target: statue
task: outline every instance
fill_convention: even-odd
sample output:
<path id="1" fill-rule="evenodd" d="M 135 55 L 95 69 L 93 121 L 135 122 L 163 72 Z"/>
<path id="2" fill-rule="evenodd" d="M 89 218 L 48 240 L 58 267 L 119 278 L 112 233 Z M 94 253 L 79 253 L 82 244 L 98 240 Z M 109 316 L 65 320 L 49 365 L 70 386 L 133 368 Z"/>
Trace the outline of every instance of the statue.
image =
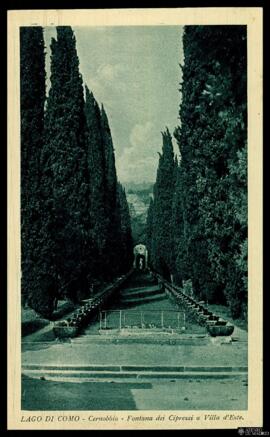
<path id="1" fill-rule="evenodd" d="M 146 246 L 142 244 L 139 244 L 134 247 L 134 252 L 133 250 L 134 256 L 134 261 L 133 265 L 135 269 L 136 268 L 140 270 L 144 270 L 147 268 L 148 256 L 148 252 Z"/>

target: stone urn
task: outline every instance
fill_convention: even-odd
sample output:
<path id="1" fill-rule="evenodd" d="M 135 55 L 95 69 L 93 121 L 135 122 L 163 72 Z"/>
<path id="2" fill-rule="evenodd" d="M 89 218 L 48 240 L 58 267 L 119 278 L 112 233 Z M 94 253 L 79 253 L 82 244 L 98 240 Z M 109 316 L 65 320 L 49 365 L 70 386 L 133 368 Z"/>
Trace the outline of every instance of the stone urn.
<path id="1" fill-rule="evenodd" d="M 218 336 L 231 336 L 234 330 L 234 325 L 228 323 L 224 325 L 213 324 L 209 324 L 209 321 L 207 324 L 207 330 L 211 336 L 215 337 Z"/>

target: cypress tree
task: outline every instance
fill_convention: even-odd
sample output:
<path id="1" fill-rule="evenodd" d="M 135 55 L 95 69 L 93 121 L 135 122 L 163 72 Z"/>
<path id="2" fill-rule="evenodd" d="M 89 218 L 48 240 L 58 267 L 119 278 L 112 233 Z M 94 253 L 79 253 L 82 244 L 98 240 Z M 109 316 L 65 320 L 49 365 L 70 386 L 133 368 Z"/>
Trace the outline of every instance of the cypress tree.
<path id="1" fill-rule="evenodd" d="M 153 199 L 151 196 L 147 213 L 146 228 L 146 243 L 148 251 L 148 258 L 149 256 L 148 262 L 151 267 L 152 265 L 152 259 L 153 255 L 152 251 L 153 237 L 153 224 L 154 204 Z"/>
<path id="2" fill-rule="evenodd" d="M 115 165 L 115 161 L 114 148 L 110 129 L 109 125 L 108 118 L 103 105 L 102 104 L 101 111 L 101 131 L 104 148 L 105 164 L 106 184 L 107 192 L 106 190 L 107 198 L 107 204 L 111 206 L 113 210 L 116 201 L 117 187 L 117 178 Z"/>
<path id="3" fill-rule="evenodd" d="M 187 266 L 184 265 L 184 258 L 185 260 L 184 251 L 185 253 L 184 237 L 185 233 L 183 217 L 184 213 L 183 206 L 183 190 L 182 173 L 181 160 L 179 166 L 176 162 L 175 189 L 173 197 L 172 213 L 172 217 L 173 245 L 172 250 L 174 262 L 174 271 L 175 281 L 181 284 L 183 280 L 188 279 L 186 276 L 187 274 Z"/>
<path id="4" fill-rule="evenodd" d="M 172 250 L 173 244 L 172 223 L 173 225 L 172 214 L 172 207 L 175 184 L 175 165 L 172 138 L 168 129 L 162 133 L 163 142 L 162 153 L 159 158 L 159 163 L 154 191 L 153 217 L 152 232 L 152 240 L 151 255 L 153 267 L 165 277 L 169 279 L 171 272 L 172 274 L 174 264 Z"/>
<path id="5" fill-rule="evenodd" d="M 86 138 L 86 126 L 82 80 L 79 70 L 79 62 L 76 50 L 76 41 L 72 29 L 68 26 L 58 26 L 57 31 L 57 40 L 52 39 L 51 48 L 51 84 L 47 104 L 45 122 L 45 145 L 42 156 L 43 172 L 43 187 L 44 203 L 46 211 L 47 266 L 46 271 L 50 278 L 50 287 L 61 296 L 66 296 L 76 300 L 78 291 L 87 287 L 86 277 L 88 272 L 87 255 L 89 247 L 88 216 L 89 212 L 89 177 L 87 169 Z"/>
<path id="6" fill-rule="evenodd" d="M 101 129 L 101 114 L 100 109 L 93 95 L 86 85 L 85 100 L 85 111 L 87 123 L 87 158 L 90 178 L 91 182 L 90 187 L 90 219 L 91 233 L 93 244 L 94 263 L 93 268 L 93 272 L 96 277 L 101 277 L 104 273 L 104 268 L 103 264 L 107 256 L 107 242 L 109 238 L 109 217 L 106 208 L 106 180 L 105 157 L 104 144 Z"/>
<path id="7" fill-rule="evenodd" d="M 40 165 L 40 157 L 43 144 L 44 124 L 45 84 L 45 56 L 43 30 L 41 27 L 20 27 L 20 99 L 21 121 L 21 248 L 22 252 L 21 257 L 22 278 L 21 285 L 22 289 L 23 301 L 27 300 L 29 304 L 35 308 L 35 304 L 39 296 L 39 260 L 41 253 L 41 234 L 42 220 L 40 196 L 40 178 L 42 169 Z"/>
<path id="8" fill-rule="evenodd" d="M 129 210 L 128 203 L 126 197 L 125 190 L 122 185 L 118 182 L 118 208 L 120 216 L 120 221 L 121 243 L 121 260 L 120 273 L 124 273 L 130 269 L 132 264 L 133 254 L 133 244 L 131 228 L 131 223 Z"/>
<path id="9" fill-rule="evenodd" d="M 240 175 L 245 169 L 240 163 L 246 148 L 246 27 L 240 26 L 186 26 L 183 38 L 185 61 L 183 69 L 182 100 L 180 110 L 181 125 L 176 136 L 180 148 L 181 158 L 181 191 L 183 216 L 183 238 L 178 253 L 177 269 L 180 273 L 185 267 L 185 275 L 192 279 L 195 292 L 212 301 L 221 302 L 227 301 L 234 316 L 239 316 L 243 311 L 242 307 L 246 305 L 246 290 L 245 245 L 247 228 L 245 216 L 240 220 L 236 211 L 236 205 L 240 203 L 246 204 L 246 179 Z"/>
<path id="10" fill-rule="evenodd" d="M 109 220 L 108 225 L 106 241 L 106 256 L 104 263 L 106 267 L 106 271 L 112 276 L 116 275 L 119 270 L 119 259 L 121 251 L 121 221 L 119 211 L 117 207 L 117 178 L 115 162 L 114 148 L 107 115 L 102 104 L 101 111 L 101 132 L 104 154 L 105 178 L 105 208 L 106 214 Z"/>
<path id="11" fill-rule="evenodd" d="M 113 143 L 107 115 L 102 104 L 101 110 L 92 93 L 86 88 L 85 112 L 87 121 L 87 128 L 88 164 L 91 182 L 90 201 L 91 232 L 95 256 L 95 262 L 94 273 L 97 277 L 109 280 L 117 274 L 126 270 L 130 265 L 130 260 L 132 245 L 129 212 L 124 189 L 118 182 L 117 178 Z"/>

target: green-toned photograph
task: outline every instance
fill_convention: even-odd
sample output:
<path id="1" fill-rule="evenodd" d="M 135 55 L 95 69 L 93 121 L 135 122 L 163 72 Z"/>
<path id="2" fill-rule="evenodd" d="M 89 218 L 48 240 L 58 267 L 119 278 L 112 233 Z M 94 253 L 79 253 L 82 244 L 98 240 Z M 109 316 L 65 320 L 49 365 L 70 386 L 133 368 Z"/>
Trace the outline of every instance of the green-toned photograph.
<path id="1" fill-rule="evenodd" d="M 248 410 L 248 318 L 247 135 L 247 25 L 65 26 L 20 26 L 20 93 L 21 273 L 22 388 L 21 409 L 25 411 L 214 410 Z"/>

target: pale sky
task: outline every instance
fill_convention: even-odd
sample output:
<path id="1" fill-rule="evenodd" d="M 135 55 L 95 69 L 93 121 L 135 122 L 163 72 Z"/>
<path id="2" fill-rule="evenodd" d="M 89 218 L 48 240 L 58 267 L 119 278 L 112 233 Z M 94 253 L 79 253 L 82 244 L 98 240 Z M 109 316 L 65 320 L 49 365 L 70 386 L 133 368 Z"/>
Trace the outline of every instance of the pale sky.
<path id="1" fill-rule="evenodd" d="M 115 26 L 113 27 L 73 27 L 76 38 L 80 69 L 84 81 L 92 92 L 99 104 L 103 103 L 108 116 L 114 144 L 118 179 L 123 183 L 130 182 L 155 182 L 158 159 L 158 153 L 161 149 L 162 143 L 161 132 L 167 125 L 172 134 L 174 129 L 179 123 L 178 115 L 180 100 L 179 85 L 181 81 L 181 71 L 179 65 L 183 63 L 182 40 L 183 27 L 179 26 Z M 51 37 L 55 35 L 55 28 L 47 28 L 45 30 L 45 42 L 47 49 L 47 62 L 50 54 L 49 48 Z M 179 151 L 175 144 L 175 152 Z"/>

